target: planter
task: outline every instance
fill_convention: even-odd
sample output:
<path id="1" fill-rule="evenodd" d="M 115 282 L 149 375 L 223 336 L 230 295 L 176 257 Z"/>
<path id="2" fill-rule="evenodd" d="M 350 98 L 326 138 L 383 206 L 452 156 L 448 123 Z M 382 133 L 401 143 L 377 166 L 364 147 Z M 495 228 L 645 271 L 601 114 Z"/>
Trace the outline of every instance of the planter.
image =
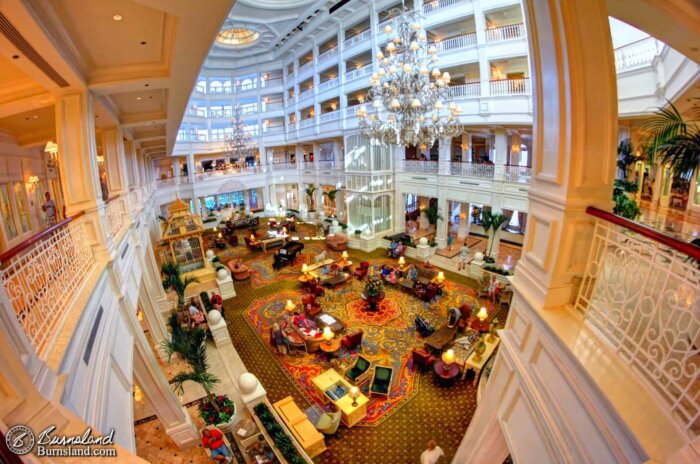
<path id="1" fill-rule="evenodd" d="M 216 427 L 220 429 L 224 434 L 231 433 L 232 435 L 235 431 L 234 426 L 236 422 L 236 415 L 234 411 L 234 414 L 231 416 L 230 420 L 224 423 L 216 424 Z"/>

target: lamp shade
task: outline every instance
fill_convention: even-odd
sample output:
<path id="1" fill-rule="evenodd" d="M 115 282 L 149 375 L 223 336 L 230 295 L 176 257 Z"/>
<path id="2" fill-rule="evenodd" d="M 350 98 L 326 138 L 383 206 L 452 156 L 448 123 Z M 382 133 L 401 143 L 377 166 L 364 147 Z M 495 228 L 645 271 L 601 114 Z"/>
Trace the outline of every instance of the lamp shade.
<path id="1" fill-rule="evenodd" d="M 251 234 L 250 239 L 252 241 L 256 240 L 255 239 L 255 235 L 253 234 Z"/>
<path id="2" fill-rule="evenodd" d="M 405 260 L 403 256 L 399 257 L 398 265 L 399 264 L 401 266 L 405 265 Z"/>
<path id="3" fill-rule="evenodd" d="M 477 314 L 478 319 L 483 322 L 483 321 L 487 319 L 488 315 L 487 311 L 485 307 L 481 307 L 478 313 Z"/>
<path id="4" fill-rule="evenodd" d="M 438 271 L 437 280 L 440 282 L 444 282 L 445 278 L 444 274 L 441 270 L 439 273 Z"/>
<path id="5" fill-rule="evenodd" d="M 287 300 L 287 302 L 285 306 L 285 309 L 289 310 L 287 311 L 292 311 L 294 310 L 296 306 L 295 305 L 292 301 L 293 300 Z"/>
<path id="6" fill-rule="evenodd" d="M 349 256 L 347 252 L 348 251 L 343 251 L 341 255 L 342 259 L 347 260 Z"/>
<path id="7" fill-rule="evenodd" d="M 353 385 L 350 389 L 349 394 L 350 397 L 354 399 L 358 398 L 360 395 L 360 391 L 358 387 L 354 386 Z"/>
<path id="8" fill-rule="evenodd" d="M 453 349 L 449 349 L 444 352 L 443 352 L 441 357 L 443 362 L 446 364 L 450 364 L 454 363 L 455 359 L 455 355 Z"/>
<path id="9" fill-rule="evenodd" d="M 334 338 L 334 334 L 330 327 L 329 328 L 328 326 L 323 329 L 322 338 L 327 341 L 329 341 Z"/>
<path id="10" fill-rule="evenodd" d="M 308 266 L 307 264 L 303 264 L 302 267 L 302 273 L 307 273 L 308 271 Z"/>

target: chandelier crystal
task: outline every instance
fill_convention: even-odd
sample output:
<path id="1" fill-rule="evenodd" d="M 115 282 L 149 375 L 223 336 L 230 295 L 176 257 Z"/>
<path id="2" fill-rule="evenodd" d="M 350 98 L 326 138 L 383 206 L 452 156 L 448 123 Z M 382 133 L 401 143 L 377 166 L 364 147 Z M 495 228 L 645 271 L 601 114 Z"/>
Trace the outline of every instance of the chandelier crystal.
<path id="1" fill-rule="evenodd" d="M 242 115 L 242 111 L 239 105 L 236 105 L 234 109 L 232 121 L 231 119 L 232 130 L 231 134 L 226 136 L 225 141 L 225 150 L 228 157 L 238 161 L 254 156 L 256 147 L 249 134 L 246 130 Z"/>
<path id="2" fill-rule="evenodd" d="M 387 38 L 387 45 L 377 53 L 378 70 L 371 75 L 368 96 L 372 109 L 370 113 L 363 105 L 358 111 L 360 134 L 377 143 L 420 147 L 424 150 L 433 146 L 437 138 L 449 138 L 459 136 L 463 131 L 463 127 L 457 120 L 460 110 L 450 99 L 448 87 L 451 78 L 448 72 L 441 72 L 437 64 L 439 60 L 436 45 L 427 43 L 427 36 L 420 23 L 418 12 L 404 8 L 389 12 L 398 15 L 395 21 L 395 30 L 388 24 L 384 31 Z"/>

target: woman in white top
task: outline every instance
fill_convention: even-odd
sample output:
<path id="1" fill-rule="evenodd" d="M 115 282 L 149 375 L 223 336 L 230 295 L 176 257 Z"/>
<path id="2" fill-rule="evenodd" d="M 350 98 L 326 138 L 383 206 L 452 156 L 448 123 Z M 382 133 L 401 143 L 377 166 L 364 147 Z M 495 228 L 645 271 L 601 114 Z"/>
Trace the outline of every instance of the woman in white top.
<path id="1" fill-rule="evenodd" d="M 421 455 L 420 464 L 436 464 L 440 457 L 444 456 L 444 452 L 437 444 L 435 440 L 430 440 L 428 443 L 427 448 Z"/>

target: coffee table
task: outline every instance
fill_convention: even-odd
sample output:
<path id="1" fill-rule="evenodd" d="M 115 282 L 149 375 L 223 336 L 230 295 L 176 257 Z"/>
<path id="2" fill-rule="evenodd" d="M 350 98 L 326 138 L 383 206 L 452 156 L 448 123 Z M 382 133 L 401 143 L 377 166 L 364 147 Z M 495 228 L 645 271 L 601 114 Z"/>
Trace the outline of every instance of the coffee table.
<path id="1" fill-rule="evenodd" d="M 376 295 L 370 296 L 363 292 L 361 294 L 362 299 L 368 304 L 368 311 L 373 311 L 371 312 L 377 311 L 377 304 L 381 302 L 385 298 L 385 294 L 382 290 Z"/>
<path id="2" fill-rule="evenodd" d="M 447 366 L 444 361 L 440 360 L 434 364 L 434 371 L 438 379 L 438 381 L 441 385 L 446 386 L 452 385 L 459 374 L 460 368 L 456 363 L 452 363 Z"/>
<path id="3" fill-rule="evenodd" d="M 315 317 L 314 320 L 321 330 L 326 327 L 330 327 L 333 332 L 337 334 L 342 333 L 345 329 L 345 324 L 333 316 L 327 313 L 322 312 Z"/>
<path id="4" fill-rule="evenodd" d="M 445 325 L 432 335 L 428 337 L 424 340 L 426 346 L 430 348 L 436 352 L 441 352 L 447 344 L 448 344 L 454 339 L 456 332 L 457 326 L 451 328 Z"/>

